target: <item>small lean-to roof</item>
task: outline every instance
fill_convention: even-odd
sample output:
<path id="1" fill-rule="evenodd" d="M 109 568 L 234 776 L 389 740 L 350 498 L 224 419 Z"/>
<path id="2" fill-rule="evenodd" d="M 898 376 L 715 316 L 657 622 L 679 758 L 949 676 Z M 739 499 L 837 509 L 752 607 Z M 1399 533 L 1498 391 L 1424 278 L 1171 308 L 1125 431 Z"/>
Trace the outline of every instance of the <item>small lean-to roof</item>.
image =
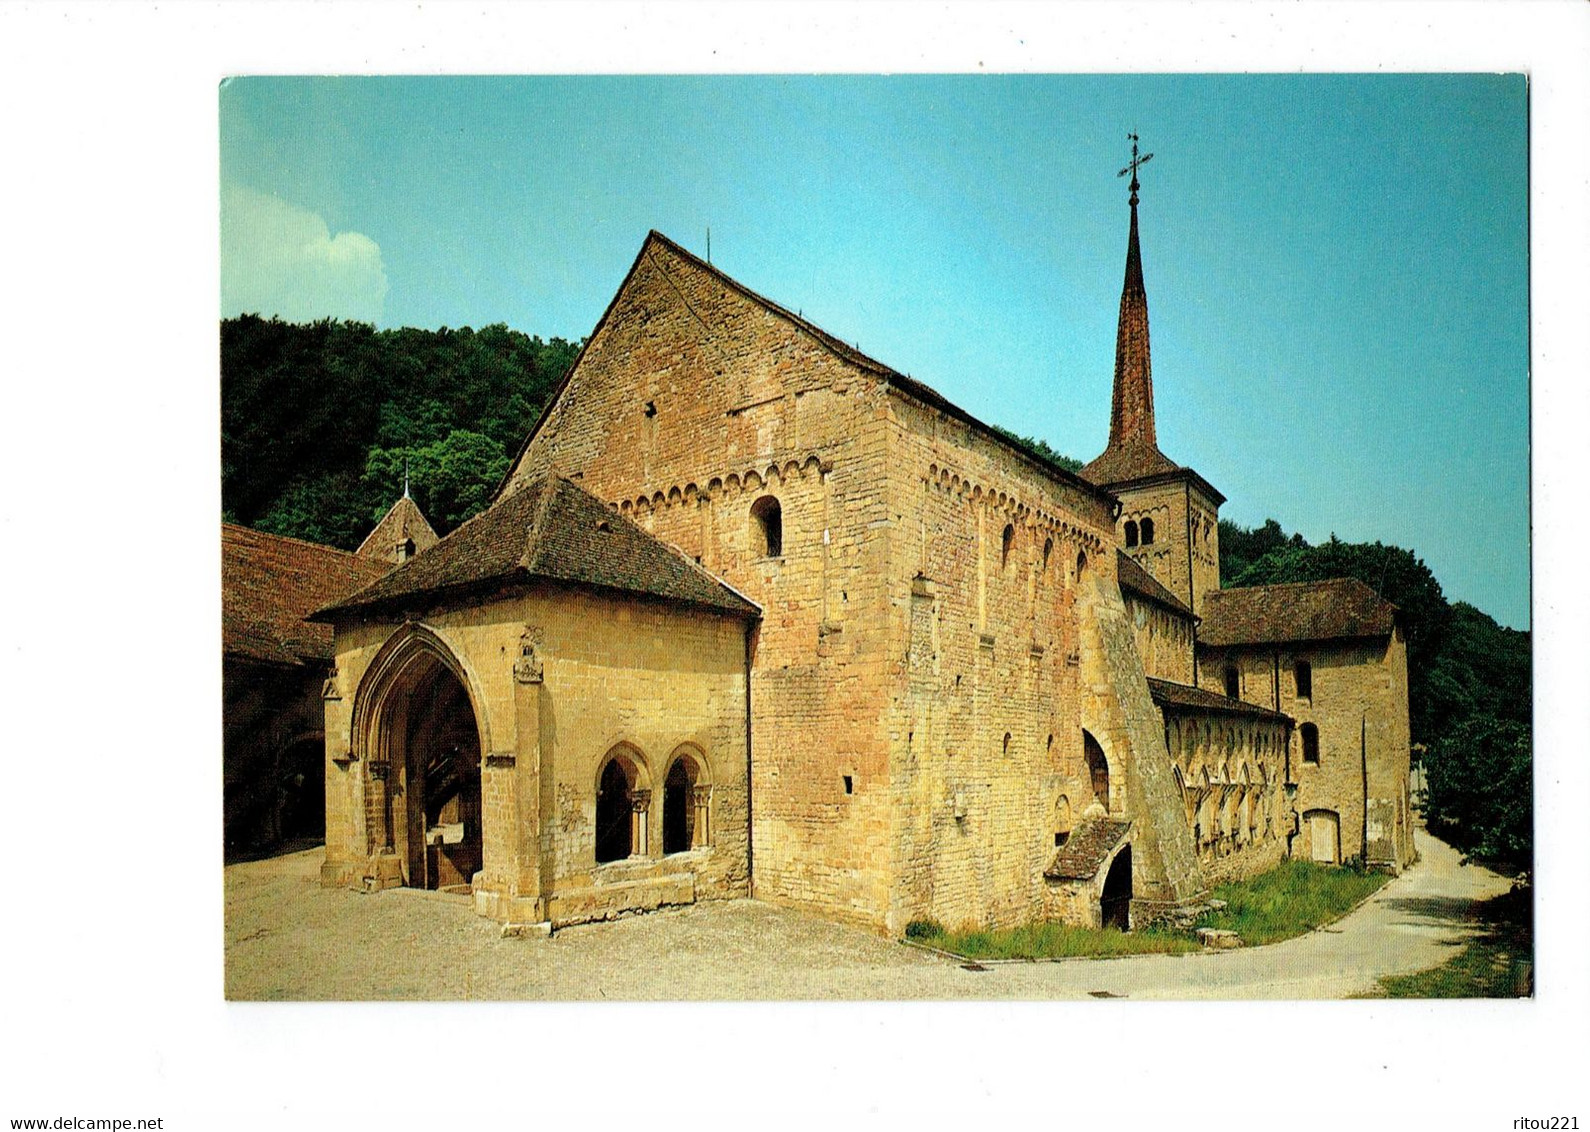
<path id="1" fill-rule="evenodd" d="M 1127 554 L 1118 548 L 1118 582 L 1121 587 L 1157 603 L 1188 619 L 1197 619 L 1192 610 Z"/>
<path id="2" fill-rule="evenodd" d="M 1169 707 L 1270 719 L 1290 725 L 1294 722 L 1291 717 L 1273 710 L 1191 686 L 1149 677 L 1148 682 L 1150 693 L 1155 703 L 1162 708 Z"/>
<path id="3" fill-rule="evenodd" d="M 1357 578 L 1340 578 L 1321 581 L 1248 587 L 1212 591 L 1206 595 L 1198 643 L 1216 647 L 1250 644 L 1272 644 L 1386 637 L 1392 633 L 1398 609 Z"/>
<path id="4" fill-rule="evenodd" d="M 304 621 L 306 615 L 371 583 L 390 569 L 390 564 L 361 557 L 336 548 L 222 523 L 223 655 L 274 664 L 295 665 L 332 658 L 331 627 Z"/>
<path id="5" fill-rule="evenodd" d="M 572 482 L 554 474 L 533 481 L 464 523 L 426 552 L 412 558 L 362 590 L 317 612 L 315 620 L 334 620 L 336 615 L 356 610 L 401 605 L 410 600 L 471 592 L 494 585 L 522 583 L 537 579 L 645 595 L 745 616 L 761 612 L 754 603 Z"/>
<path id="6" fill-rule="evenodd" d="M 1084 880 L 1093 878 L 1131 829 L 1131 821 L 1117 821 L 1107 818 L 1085 818 L 1075 826 L 1065 844 L 1058 849 L 1051 863 L 1044 871 L 1045 878 L 1060 880 Z"/>

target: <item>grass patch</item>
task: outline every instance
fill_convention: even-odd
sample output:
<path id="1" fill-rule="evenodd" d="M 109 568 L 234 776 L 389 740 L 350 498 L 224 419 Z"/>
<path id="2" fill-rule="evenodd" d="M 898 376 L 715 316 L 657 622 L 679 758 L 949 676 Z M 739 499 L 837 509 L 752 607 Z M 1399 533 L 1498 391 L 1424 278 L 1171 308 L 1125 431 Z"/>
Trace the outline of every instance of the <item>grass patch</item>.
<path id="1" fill-rule="evenodd" d="M 1482 927 L 1483 934 L 1468 943 L 1460 953 L 1438 968 L 1409 975 L 1380 978 L 1379 992 L 1365 997 L 1408 998 L 1525 998 L 1533 994 L 1533 946 L 1531 888 L 1520 885 L 1508 893 L 1478 904 L 1473 917 Z"/>
<path id="2" fill-rule="evenodd" d="M 1040 959 L 1078 957 L 1098 957 L 1153 953 L 1181 953 L 1201 950 L 1199 942 L 1188 933 L 1166 929 L 1153 928 L 1127 933 L 1114 929 L 1086 928 L 1046 922 L 1040 922 L 1012 929 L 950 932 L 942 929 L 936 934 L 909 936 L 930 946 L 975 959 Z"/>
<path id="3" fill-rule="evenodd" d="M 1291 938 L 1337 919 L 1389 880 L 1388 874 L 1321 865 L 1306 861 L 1286 860 L 1273 870 L 1250 879 L 1219 886 L 1212 895 L 1227 902 L 1225 908 L 1202 916 L 1196 926 L 1236 931 L 1246 945 L 1259 945 Z M 1037 959 L 1116 956 L 1151 953 L 1182 954 L 1203 949 L 1193 930 L 1153 927 L 1127 933 L 1111 928 L 1089 928 L 1042 922 L 1011 929 L 950 931 L 933 920 L 915 920 L 906 926 L 905 938 L 973 959 Z"/>
<path id="4" fill-rule="evenodd" d="M 1218 886 L 1211 895 L 1226 902 L 1227 906 L 1200 919 L 1199 926 L 1236 931 L 1246 946 L 1262 945 L 1292 938 L 1338 919 L 1389 880 L 1389 874 L 1317 864 L 1308 860 L 1285 859 L 1273 870 L 1248 879 Z"/>

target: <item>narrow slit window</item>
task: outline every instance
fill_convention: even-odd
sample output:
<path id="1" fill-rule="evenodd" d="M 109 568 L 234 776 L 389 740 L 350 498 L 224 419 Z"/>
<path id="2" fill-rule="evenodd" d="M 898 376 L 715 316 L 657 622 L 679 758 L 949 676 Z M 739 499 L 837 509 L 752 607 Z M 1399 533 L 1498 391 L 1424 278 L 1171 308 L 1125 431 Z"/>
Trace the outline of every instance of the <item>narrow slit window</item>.
<path id="1" fill-rule="evenodd" d="M 1304 764 L 1315 765 L 1320 764 L 1320 755 L 1318 733 L 1316 725 L 1312 723 L 1305 723 L 1300 728 L 1302 751 L 1302 760 Z"/>
<path id="2" fill-rule="evenodd" d="M 1228 698 L 1235 699 L 1240 699 L 1240 677 L 1238 669 L 1232 665 L 1227 665 L 1224 671 L 1225 693 Z"/>
<path id="3" fill-rule="evenodd" d="M 1312 671 L 1310 662 L 1300 660 L 1295 663 L 1294 671 L 1296 695 L 1299 699 L 1312 700 Z"/>

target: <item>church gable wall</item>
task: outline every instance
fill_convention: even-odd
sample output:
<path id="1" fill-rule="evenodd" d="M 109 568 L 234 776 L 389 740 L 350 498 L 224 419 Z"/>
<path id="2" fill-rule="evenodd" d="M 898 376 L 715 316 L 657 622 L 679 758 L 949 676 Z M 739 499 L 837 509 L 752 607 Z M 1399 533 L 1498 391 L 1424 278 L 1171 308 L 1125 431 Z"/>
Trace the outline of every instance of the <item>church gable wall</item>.
<path id="1" fill-rule="evenodd" d="M 757 896 L 876 926 L 886 919 L 891 870 L 884 706 L 888 688 L 887 503 L 881 408 L 887 395 L 878 376 L 838 356 L 815 336 L 659 242 L 651 241 L 592 339 L 558 401 L 525 452 L 511 483 L 552 465 L 760 603 L 765 612 L 754 646 L 752 691 Z M 780 553 L 768 554 L 765 518 L 770 499 L 778 502 Z"/>

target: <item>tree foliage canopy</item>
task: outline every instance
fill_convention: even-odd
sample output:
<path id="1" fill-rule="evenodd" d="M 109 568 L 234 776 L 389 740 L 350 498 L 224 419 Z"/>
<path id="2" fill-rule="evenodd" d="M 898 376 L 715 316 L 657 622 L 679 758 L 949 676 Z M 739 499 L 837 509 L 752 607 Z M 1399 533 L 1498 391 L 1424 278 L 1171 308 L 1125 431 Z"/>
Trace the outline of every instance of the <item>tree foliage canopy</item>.
<path id="1" fill-rule="evenodd" d="M 222 444 L 222 505 L 229 520 L 352 550 L 402 493 L 405 460 L 414 499 L 442 534 L 482 507 L 581 344 L 528 336 L 498 324 L 479 329 L 377 330 L 366 324 L 326 320 L 304 325 L 246 315 L 221 322 Z"/>

